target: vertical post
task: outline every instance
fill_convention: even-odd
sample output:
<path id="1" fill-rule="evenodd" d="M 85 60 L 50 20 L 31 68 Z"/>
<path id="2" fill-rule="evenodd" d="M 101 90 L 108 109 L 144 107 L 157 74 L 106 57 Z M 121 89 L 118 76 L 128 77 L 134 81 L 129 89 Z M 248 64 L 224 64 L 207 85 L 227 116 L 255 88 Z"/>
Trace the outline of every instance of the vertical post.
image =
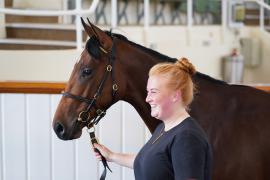
<path id="1" fill-rule="evenodd" d="M 226 38 L 227 32 L 226 34 L 226 29 L 228 25 L 228 7 L 231 8 L 228 5 L 228 0 L 221 0 L 221 12 L 222 10 L 221 15 L 222 15 L 221 18 L 221 28 L 222 26 L 221 31 L 222 34 L 221 39 L 221 43 L 224 43 Z"/>
<path id="2" fill-rule="evenodd" d="M 5 120 L 4 113 L 5 101 L 4 99 L 5 95 L 1 94 L 0 95 L 0 132 L 1 135 L 0 140 L 1 140 L 0 143 L 0 161 L 1 159 L 0 166 L 0 176 L 1 180 L 6 180 L 6 157 L 5 152 L 6 154 L 6 149 L 5 144 L 6 146 L 5 129 Z"/>
<path id="3" fill-rule="evenodd" d="M 190 28 L 193 24 L 193 0 L 187 0 L 187 27 Z"/>
<path id="4" fill-rule="evenodd" d="M 191 35 L 190 31 L 192 30 L 190 30 L 193 24 L 193 0 L 187 0 L 187 25 L 186 34 L 187 32 L 186 39 L 186 45 L 189 46 L 190 44 Z"/>
<path id="5" fill-rule="evenodd" d="M 144 46 L 148 47 L 149 45 L 148 36 L 150 23 L 149 18 L 150 16 L 149 11 L 150 13 L 150 7 L 149 0 L 144 0 L 144 23 L 143 36 L 143 40 Z M 139 1 L 138 2 L 139 4 Z"/>
<path id="6" fill-rule="evenodd" d="M 79 12 L 81 11 L 81 0 L 76 0 L 76 12 L 77 10 L 76 19 L 76 42 L 77 50 L 80 50 L 82 47 L 82 38 L 83 40 L 81 25 L 80 16 Z"/>
<path id="7" fill-rule="evenodd" d="M 125 129 L 126 125 L 125 122 L 127 121 L 123 120 L 128 118 L 126 117 L 125 116 L 125 112 L 124 114 L 125 108 L 124 104 L 122 101 L 120 105 L 121 105 L 120 112 L 121 110 L 121 152 L 124 153 L 126 152 L 125 144 L 126 140 L 125 136 L 126 132 L 126 127 Z M 121 172 L 121 180 L 124 180 L 126 176 L 126 172 L 124 167 L 122 167 L 121 170 L 122 174 Z"/>
<path id="8" fill-rule="evenodd" d="M 6 36 L 5 20 L 5 14 L 4 13 L 0 13 L 0 38 L 5 38 Z M 3 0 L 1 1 L 0 2 L 0 8 L 5 8 L 5 1 Z"/>
<path id="9" fill-rule="evenodd" d="M 117 0 L 111 0 L 111 26 L 112 28 L 116 28 L 117 26 Z"/>
<path id="10" fill-rule="evenodd" d="M 264 30 L 264 8 L 261 4 L 260 6 L 260 29 L 263 30 Z M 264 3 L 264 0 L 260 0 L 263 1 Z"/>
<path id="11" fill-rule="evenodd" d="M 144 0 L 144 28 L 147 29 L 149 28 L 150 20 L 149 22 L 150 13 L 149 15 L 150 9 L 149 0 Z"/>
<path id="12" fill-rule="evenodd" d="M 62 21 L 63 24 L 67 24 L 70 23 L 72 18 L 69 17 L 71 16 L 66 15 L 61 17 Z M 66 11 L 67 10 L 69 9 L 69 2 L 68 1 L 70 0 L 63 0 L 62 3 L 62 9 Z"/>
<path id="13" fill-rule="evenodd" d="M 222 27 L 224 30 L 227 26 L 227 8 L 228 8 L 227 4 L 228 4 L 227 0 L 223 0 L 221 1 L 222 5 L 221 3 L 222 8 L 221 6 L 222 12 Z"/>

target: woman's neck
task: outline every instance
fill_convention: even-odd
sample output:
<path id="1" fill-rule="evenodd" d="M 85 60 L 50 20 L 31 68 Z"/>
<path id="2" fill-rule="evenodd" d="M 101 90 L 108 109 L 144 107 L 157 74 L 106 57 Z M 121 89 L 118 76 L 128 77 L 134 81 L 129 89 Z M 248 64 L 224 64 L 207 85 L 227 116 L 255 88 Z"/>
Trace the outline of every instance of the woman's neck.
<path id="1" fill-rule="evenodd" d="M 178 111 L 177 111 L 169 118 L 165 120 L 163 120 L 163 122 L 165 126 L 165 127 L 164 131 L 168 131 L 179 124 L 188 117 L 190 116 L 187 112 L 185 108 L 179 108 Z"/>

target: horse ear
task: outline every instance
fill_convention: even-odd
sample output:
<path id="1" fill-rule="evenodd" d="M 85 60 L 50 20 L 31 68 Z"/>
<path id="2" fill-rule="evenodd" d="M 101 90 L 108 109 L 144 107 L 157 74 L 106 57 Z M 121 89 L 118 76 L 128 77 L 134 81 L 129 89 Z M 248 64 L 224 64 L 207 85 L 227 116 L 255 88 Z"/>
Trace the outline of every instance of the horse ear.
<path id="1" fill-rule="evenodd" d="M 89 19 L 87 19 L 89 24 L 90 24 L 92 31 L 92 32 L 98 39 L 101 45 L 105 50 L 110 51 L 112 46 L 112 40 L 110 36 L 106 34 L 106 33 L 96 26 L 89 21 Z"/>
<path id="2" fill-rule="evenodd" d="M 93 34 L 93 32 L 91 27 L 85 23 L 85 22 L 81 16 L 81 21 L 84 28 L 84 29 L 90 38 Z"/>

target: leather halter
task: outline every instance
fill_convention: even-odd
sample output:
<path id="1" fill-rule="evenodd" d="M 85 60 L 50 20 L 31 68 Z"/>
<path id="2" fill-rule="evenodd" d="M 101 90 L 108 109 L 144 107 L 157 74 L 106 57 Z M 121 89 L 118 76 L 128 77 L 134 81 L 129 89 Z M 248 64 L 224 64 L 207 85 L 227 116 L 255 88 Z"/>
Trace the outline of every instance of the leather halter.
<path id="1" fill-rule="evenodd" d="M 113 69 L 115 58 L 115 41 L 113 37 L 113 42 L 112 49 L 108 58 L 108 63 L 106 66 L 106 68 L 102 78 L 100 82 L 96 92 L 93 97 L 94 98 L 89 98 L 83 97 L 79 95 L 75 95 L 69 92 L 63 92 L 62 94 L 64 97 L 71 98 L 84 103 L 88 104 L 88 106 L 82 111 L 79 114 L 77 121 L 82 123 L 86 123 L 88 128 L 91 128 L 93 124 L 94 125 L 98 124 L 99 121 L 103 118 L 106 113 L 106 110 L 98 109 L 96 111 L 96 115 L 95 117 L 91 119 L 90 114 L 91 109 L 96 106 L 96 102 L 99 97 L 100 97 L 102 92 L 104 88 L 105 83 L 109 76 L 109 74 L 111 74 L 112 80 L 112 102 L 116 101 L 115 100 L 115 96 L 118 89 L 118 85 L 115 83 L 114 72 L 113 74 Z M 104 53 L 108 55 L 110 53 L 101 47 L 100 48 Z"/>
<path id="2" fill-rule="evenodd" d="M 112 48 L 110 53 L 100 46 L 100 50 L 104 52 L 107 56 L 109 54 L 108 58 L 108 62 L 106 66 L 105 72 L 100 82 L 96 92 L 93 97 L 91 99 L 77 95 L 67 92 L 62 93 L 63 96 L 67 98 L 71 98 L 84 103 L 88 104 L 88 105 L 85 110 L 84 110 L 80 112 L 76 122 L 85 123 L 87 124 L 87 132 L 89 133 L 92 146 L 94 143 L 98 143 L 98 141 L 95 135 L 95 130 L 94 126 L 98 124 L 101 119 L 105 116 L 106 112 L 107 109 L 103 110 L 104 109 L 97 109 L 96 112 L 96 116 L 93 118 L 90 117 L 90 112 L 93 107 L 96 107 L 96 100 L 100 97 L 107 79 L 108 79 L 109 74 L 111 74 L 112 82 L 112 102 L 116 101 L 115 100 L 115 96 L 118 89 L 118 85 L 115 83 L 115 79 L 113 71 L 116 50 L 115 49 L 115 39 L 112 35 L 113 44 L 112 42 Z M 107 170 L 108 169 L 112 172 L 108 165 L 106 160 L 98 150 L 98 149 L 94 148 L 94 151 L 100 154 L 101 155 L 101 159 L 104 167 L 104 170 L 100 178 L 100 180 L 105 180 L 106 176 Z"/>

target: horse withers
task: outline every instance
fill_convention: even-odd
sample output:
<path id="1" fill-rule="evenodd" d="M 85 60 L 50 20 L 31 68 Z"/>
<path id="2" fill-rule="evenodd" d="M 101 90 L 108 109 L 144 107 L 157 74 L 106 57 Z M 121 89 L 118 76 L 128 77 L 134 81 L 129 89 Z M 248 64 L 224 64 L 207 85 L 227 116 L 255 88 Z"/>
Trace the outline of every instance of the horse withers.
<path id="1" fill-rule="evenodd" d="M 146 85 L 148 77 L 148 71 L 154 65 L 161 62 L 175 62 L 176 58 L 171 58 L 149 49 L 130 41 L 125 37 L 121 35 L 103 31 L 89 22 L 89 25 L 82 20 L 84 28 L 89 37 L 79 61 L 75 65 L 70 78 L 66 86 L 64 95 L 60 101 L 54 117 L 53 126 L 55 132 L 60 139 L 67 140 L 75 139 L 80 137 L 84 126 L 88 126 L 90 121 L 99 119 L 107 109 L 119 100 L 123 100 L 129 103 L 136 109 L 151 132 L 153 132 L 159 122 L 150 116 L 150 106 L 145 102 L 146 92 Z M 192 79 L 197 86 L 198 91 L 190 108 L 190 113 L 206 131 L 210 142 L 213 147 L 214 158 L 213 177 L 214 180 L 266 180 L 270 179 L 270 142 L 268 139 L 270 136 L 270 113 L 269 109 L 270 105 L 270 94 L 254 88 L 240 85 L 230 85 L 224 82 L 212 78 L 204 74 L 197 72 Z"/>

